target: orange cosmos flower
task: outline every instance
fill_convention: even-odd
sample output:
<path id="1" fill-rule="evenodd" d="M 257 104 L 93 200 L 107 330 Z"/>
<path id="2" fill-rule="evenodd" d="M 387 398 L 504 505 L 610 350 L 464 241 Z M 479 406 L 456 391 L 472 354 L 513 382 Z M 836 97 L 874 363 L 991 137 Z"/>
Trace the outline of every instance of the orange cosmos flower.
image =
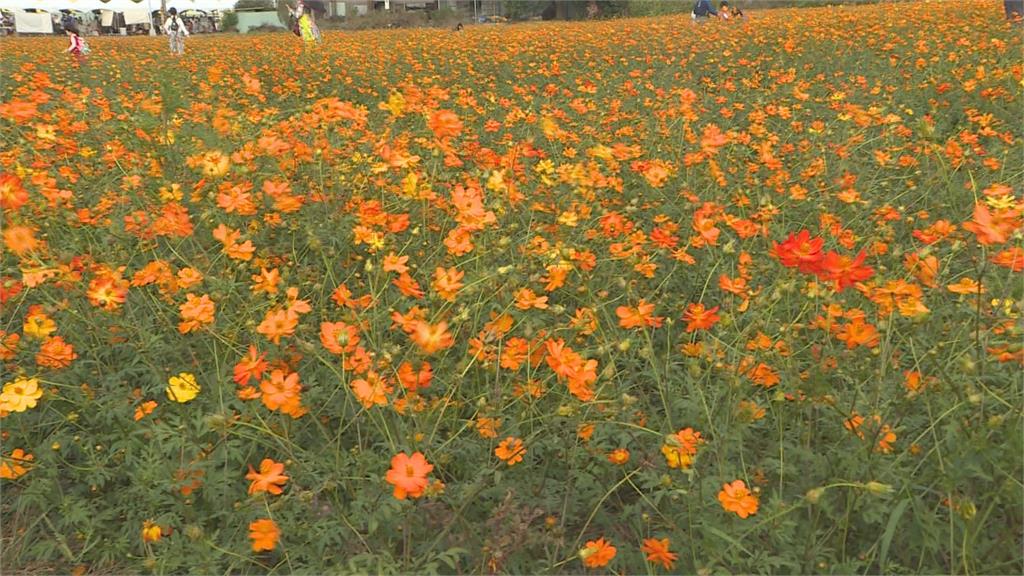
<path id="1" fill-rule="evenodd" d="M 435 271 L 433 284 L 432 286 L 441 298 L 449 302 L 454 302 L 458 291 L 462 289 L 464 285 L 461 280 L 464 276 L 464 272 L 458 270 L 454 267 L 446 269 L 439 267 Z"/>
<path id="2" fill-rule="evenodd" d="M 29 193 L 23 188 L 21 179 L 15 175 L 11 174 L 0 174 L 0 209 L 14 211 L 18 210 L 22 206 L 29 200 Z"/>
<path id="3" fill-rule="evenodd" d="M 193 268 L 182 268 L 176 275 L 176 279 L 180 286 L 182 288 L 186 289 L 203 281 L 203 275 L 197 270 Z"/>
<path id="4" fill-rule="evenodd" d="M 423 297 L 424 293 L 416 280 L 407 273 L 401 273 L 399 278 L 392 280 L 392 284 L 397 287 L 402 294 L 409 297 L 418 299 Z"/>
<path id="5" fill-rule="evenodd" d="M 432 325 L 424 321 L 420 320 L 415 322 L 410 337 L 421 349 L 425 354 L 432 354 L 450 347 L 454 344 L 454 339 L 451 333 L 447 329 L 449 324 L 445 321 L 441 321 L 436 325 Z"/>
<path id="6" fill-rule="evenodd" d="M 1015 272 L 1024 272 L 1024 247 L 1015 246 L 999 252 L 990 258 L 990 261 L 999 266 L 1010 269 Z"/>
<path id="7" fill-rule="evenodd" d="M 31 467 L 31 463 L 34 459 L 34 455 L 26 453 L 21 447 L 13 450 L 9 456 L 0 458 L 0 479 L 16 479 L 25 474 Z"/>
<path id="8" fill-rule="evenodd" d="M 986 290 L 983 285 L 968 277 L 962 277 L 957 283 L 948 285 L 947 288 L 950 292 L 963 295 L 970 294 L 984 294 Z"/>
<path id="9" fill-rule="evenodd" d="M 155 401 L 146 401 L 139 405 L 136 409 L 134 413 L 134 420 L 138 421 L 140 420 L 152 412 L 159 404 Z"/>
<path id="10" fill-rule="evenodd" d="M 506 462 L 508 466 L 512 466 L 522 461 L 526 451 L 522 440 L 511 436 L 503 440 L 494 451 L 495 455 L 500 459 Z"/>
<path id="11" fill-rule="evenodd" d="M 22 336 L 16 332 L 11 332 L 10 334 L 0 329 L 0 360 L 11 360 L 17 353 L 17 346 L 18 342 L 22 341 Z"/>
<path id="12" fill-rule="evenodd" d="M 269 380 L 263 380 L 260 385 L 262 403 L 270 410 L 279 410 L 284 413 L 294 414 L 299 409 L 301 386 L 298 373 L 291 373 L 287 374 L 281 370 L 273 370 Z"/>
<path id="13" fill-rule="evenodd" d="M 859 252 L 857 256 L 853 258 L 830 250 L 819 264 L 817 274 L 820 279 L 834 281 L 836 291 L 842 291 L 858 282 L 869 279 L 874 273 L 873 267 L 862 265 L 867 255 L 864 251 Z"/>
<path id="14" fill-rule="evenodd" d="M 515 307 L 521 310 L 528 310 L 531 308 L 544 309 L 548 308 L 548 296 L 537 296 L 530 288 L 522 288 L 515 293 L 516 302 Z"/>
<path id="15" fill-rule="evenodd" d="M 330 323 L 325 321 L 321 326 L 320 340 L 323 345 L 329 352 L 336 354 L 352 354 L 359 344 L 360 338 L 357 327 L 341 322 Z"/>
<path id="16" fill-rule="evenodd" d="M 984 203 L 978 202 L 975 206 L 973 220 L 963 223 L 963 228 L 974 233 L 978 242 L 984 245 L 1002 244 L 1008 240 L 1015 230 L 1019 229 L 1021 225 L 1018 210 L 997 210 L 994 214 Z"/>
<path id="17" fill-rule="evenodd" d="M 254 552 L 267 551 L 275 550 L 280 535 L 280 531 L 276 523 L 270 519 L 259 519 L 250 523 L 249 528 L 250 532 L 249 536 L 252 541 L 252 549 Z"/>
<path id="18" fill-rule="evenodd" d="M 444 241 L 444 244 L 452 256 L 462 256 L 472 251 L 474 247 L 472 240 L 472 236 L 469 228 L 465 226 L 459 226 L 449 232 Z"/>
<path id="19" fill-rule="evenodd" d="M 408 497 L 415 498 L 421 497 L 428 484 L 427 476 L 433 470 L 433 466 L 429 464 L 422 453 L 418 451 L 409 456 L 403 452 L 395 455 L 391 461 L 391 467 L 387 472 L 385 478 L 388 483 L 394 486 L 393 494 L 396 499 L 403 500 Z"/>
<path id="20" fill-rule="evenodd" d="M 276 462 L 270 458 L 266 458 L 261 461 L 259 472 L 256 472 L 250 464 L 249 471 L 245 478 L 252 481 L 248 490 L 249 495 L 262 492 L 267 492 L 273 495 L 278 495 L 282 493 L 282 486 L 288 481 L 289 477 L 282 474 L 286 465 L 282 463 Z"/>
<path id="21" fill-rule="evenodd" d="M 606 565 L 616 556 L 616 548 L 603 538 L 597 540 L 587 541 L 583 549 L 579 550 L 579 556 L 584 565 L 589 568 L 598 568 Z"/>
<path id="22" fill-rule="evenodd" d="M 72 361 L 78 357 L 72 345 L 64 341 L 61 336 L 57 336 L 46 339 L 36 357 L 36 362 L 38 365 L 57 369 L 61 369 L 70 365 Z"/>
<path id="23" fill-rule="evenodd" d="M 714 326 L 721 318 L 716 314 L 720 307 L 716 306 L 708 310 L 701 302 L 696 304 L 690 303 L 683 315 L 682 319 L 687 322 L 686 331 L 691 332 L 698 330 L 707 330 Z"/>
<path id="24" fill-rule="evenodd" d="M 104 310 L 111 311 L 116 310 L 119 306 L 125 302 L 129 284 L 127 280 L 121 279 L 119 274 L 115 275 L 108 274 L 96 277 L 90 283 L 87 293 L 87 297 L 92 305 L 103 308 Z"/>
<path id="25" fill-rule="evenodd" d="M 421 388 L 425 388 L 429 387 L 433 376 L 431 364 L 428 362 L 423 362 L 418 373 L 410 362 L 403 362 L 398 369 L 398 379 L 403 388 L 410 392 L 415 393 Z"/>
<path id="26" fill-rule="evenodd" d="M 475 424 L 478 434 L 483 438 L 497 438 L 497 429 L 501 426 L 502 420 L 488 417 L 478 417 Z"/>
<path id="27" fill-rule="evenodd" d="M 824 256 L 822 249 L 825 239 L 816 237 L 812 238 L 809 231 L 805 229 L 796 234 L 791 233 L 783 243 L 773 242 L 773 246 L 769 252 L 770 256 L 777 258 L 784 267 L 796 267 L 801 273 L 815 273 Z"/>
<path id="28" fill-rule="evenodd" d="M 847 349 L 852 349 L 858 346 L 863 346 L 871 348 L 876 347 L 879 343 L 879 334 L 873 325 L 866 323 L 861 318 L 856 318 L 850 322 L 842 325 L 839 329 L 836 338 L 841 341 L 845 342 Z"/>
<path id="29" fill-rule="evenodd" d="M 647 326 L 656 328 L 662 326 L 663 317 L 657 317 L 652 315 L 655 309 L 655 305 L 648 303 L 641 298 L 636 307 L 619 306 L 616 310 L 620 326 L 624 328 L 640 328 Z"/>
<path id="30" fill-rule="evenodd" d="M 250 379 L 254 379 L 259 380 L 264 372 L 268 368 L 268 364 L 265 359 L 266 353 L 259 354 L 255 346 L 250 345 L 247 355 L 234 366 L 233 373 L 233 379 L 238 386 L 246 386 Z"/>
<path id="31" fill-rule="evenodd" d="M 385 406 L 388 402 L 387 395 L 393 391 L 392 387 L 388 385 L 386 379 L 375 372 L 371 371 L 366 374 L 366 379 L 356 379 L 352 381 L 350 385 L 356 397 L 365 409 L 369 409 L 376 405 Z"/>
<path id="32" fill-rule="evenodd" d="M 617 448 L 608 454 L 607 457 L 608 461 L 617 465 L 624 465 L 629 461 L 630 455 L 629 450 L 622 448 Z"/>
<path id="33" fill-rule="evenodd" d="M 179 307 L 180 313 L 182 320 L 179 324 L 178 329 L 180 333 L 185 334 L 199 329 L 205 324 L 211 324 L 214 320 L 215 308 L 215 304 L 207 294 L 197 298 L 193 293 L 186 294 L 186 302 Z"/>
<path id="34" fill-rule="evenodd" d="M 251 287 L 252 293 L 257 293 L 264 292 L 271 295 L 276 294 L 278 290 L 277 286 L 281 279 L 280 274 L 277 268 L 268 270 L 262 266 L 260 273 L 250 276 L 254 283 Z"/>
<path id="35" fill-rule="evenodd" d="M 678 555 L 670 551 L 670 541 L 668 538 L 662 539 L 648 538 L 643 541 L 641 551 L 646 554 L 646 558 L 648 562 L 659 564 L 666 570 L 671 570 L 678 557 Z"/>
<path id="36" fill-rule="evenodd" d="M 437 110 L 432 113 L 428 121 L 428 126 L 434 133 L 437 138 L 442 139 L 458 136 L 462 132 L 463 124 L 455 113 L 447 110 Z"/>
<path id="37" fill-rule="evenodd" d="M 391 252 L 383 259 L 382 269 L 387 272 L 394 272 L 400 274 L 406 273 L 410 268 L 405 264 L 409 261 L 409 256 L 399 256 Z"/>
<path id="38" fill-rule="evenodd" d="M 689 468 L 693 461 L 693 458 L 697 453 L 699 446 L 705 442 L 701 437 L 701 433 L 695 431 L 691 428 L 685 428 L 672 435 L 667 436 L 665 444 L 661 447 L 661 451 L 666 459 L 667 465 L 671 468 L 677 468 L 684 469 Z"/>
<path id="39" fill-rule="evenodd" d="M 297 314 L 289 310 L 272 310 L 267 312 L 265 318 L 257 328 L 257 332 L 264 335 L 275 344 L 279 344 L 281 338 L 293 335 L 299 319 Z"/>
<path id="40" fill-rule="evenodd" d="M 722 491 L 718 494 L 718 498 L 724 510 L 736 513 L 741 518 L 745 518 L 757 512 L 759 503 L 758 498 L 750 493 L 743 480 L 736 480 L 731 483 L 724 484 Z"/>
<path id="41" fill-rule="evenodd" d="M 35 229 L 31 227 L 22 225 L 6 225 L 2 234 L 5 246 L 15 255 L 21 256 L 39 249 L 42 245 L 40 241 L 35 238 Z"/>

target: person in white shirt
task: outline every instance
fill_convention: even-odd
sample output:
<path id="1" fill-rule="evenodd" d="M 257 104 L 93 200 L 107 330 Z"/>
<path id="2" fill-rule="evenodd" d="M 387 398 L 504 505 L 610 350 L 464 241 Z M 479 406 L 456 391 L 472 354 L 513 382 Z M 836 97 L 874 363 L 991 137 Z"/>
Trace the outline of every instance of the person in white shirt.
<path id="1" fill-rule="evenodd" d="M 168 10 L 169 18 L 164 23 L 164 32 L 168 35 L 171 53 L 179 56 L 184 54 L 184 40 L 189 34 L 184 22 L 178 14 L 176 8 L 173 7 Z"/>

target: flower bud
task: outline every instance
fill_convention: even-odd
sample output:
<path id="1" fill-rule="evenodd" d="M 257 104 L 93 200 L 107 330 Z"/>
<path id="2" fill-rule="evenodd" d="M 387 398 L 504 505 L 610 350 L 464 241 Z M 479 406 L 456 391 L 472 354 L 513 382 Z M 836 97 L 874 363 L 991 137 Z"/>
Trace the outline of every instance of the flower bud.
<path id="1" fill-rule="evenodd" d="M 825 487 L 818 487 L 807 491 L 805 495 L 806 500 L 811 504 L 817 504 L 821 497 L 824 493 L 826 489 Z"/>
<path id="2" fill-rule="evenodd" d="M 891 485 L 882 483 L 875 481 L 869 481 L 863 487 L 876 496 L 881 496 L 891 494 L 895 491 Z"/>

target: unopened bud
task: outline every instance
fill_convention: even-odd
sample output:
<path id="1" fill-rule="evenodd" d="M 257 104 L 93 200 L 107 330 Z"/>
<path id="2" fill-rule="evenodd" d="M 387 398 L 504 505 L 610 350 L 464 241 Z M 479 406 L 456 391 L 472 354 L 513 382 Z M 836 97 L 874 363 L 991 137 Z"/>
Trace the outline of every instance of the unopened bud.
<path id="1" fill-rule="evenodd" d="M 875 481 L 871 481 L 864 484 L 864 488 L 873 494 L 879 496 L 891 494 L 895 491 L 891 485 L 882 483 Z"/>
<path id="2" fill-rule="evenodd" d="M 805 497 L 808 502 L 812 504 L 817 504 L 821 497 L 824 493 L 826 489 L 823 487 L 818 487 L 807 491 Z"/>

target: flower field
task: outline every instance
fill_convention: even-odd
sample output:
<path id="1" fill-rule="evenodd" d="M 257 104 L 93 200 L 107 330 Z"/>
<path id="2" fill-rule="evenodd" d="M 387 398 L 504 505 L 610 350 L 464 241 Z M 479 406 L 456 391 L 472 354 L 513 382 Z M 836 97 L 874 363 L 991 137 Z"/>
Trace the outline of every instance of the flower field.
<path id="1" fill-rule="evenodd" d="M 96 38 L 82 66 L 64 53 L 61 37 L 0 40 L 0 205 L 3 209 L 0 284 L 0 499 L 3 573 L 1021 573 L 1024 569 L 1024 444 L 1022 440 L 1024 268 L 1024 70 L 1021 31 L 1004 21 L 999 2 L 969 1 L 763 11 L 744 22 L 691 23 L 689 17 L 329 34 L 309 52 L 291 34 L 189 37 L 184 58 L 172 58 L 162 38 Z"/>

